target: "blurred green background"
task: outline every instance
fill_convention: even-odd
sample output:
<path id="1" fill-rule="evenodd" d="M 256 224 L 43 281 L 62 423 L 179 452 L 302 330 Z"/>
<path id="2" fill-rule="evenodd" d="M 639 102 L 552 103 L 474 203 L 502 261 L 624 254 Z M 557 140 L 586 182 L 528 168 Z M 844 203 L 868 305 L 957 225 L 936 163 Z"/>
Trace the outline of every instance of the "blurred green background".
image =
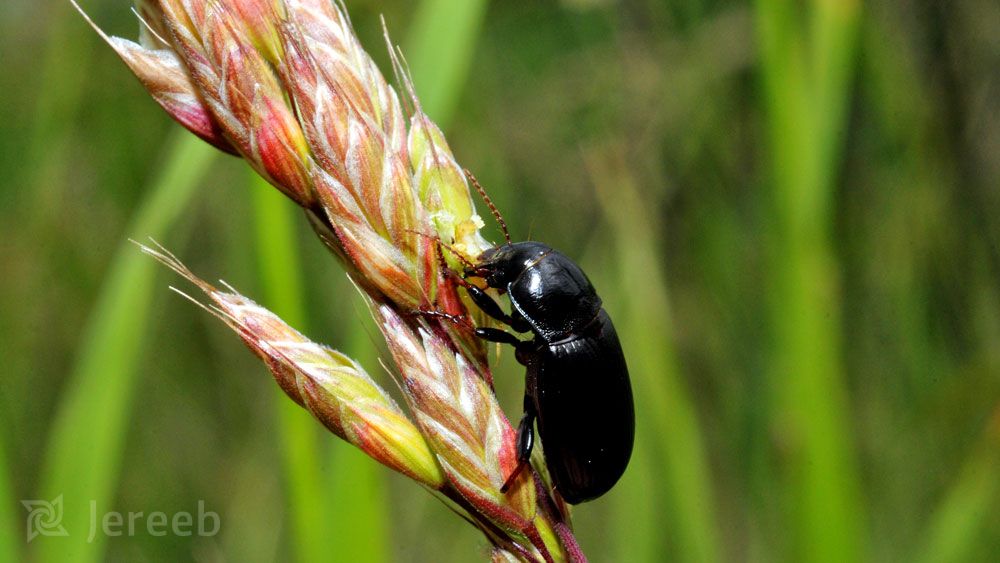
<path id="1" fill-rule="evenodd" d="M 517 238 L 540 238 L 579 260 L 591 276 L 622 334 L 638 402 L 637 449 L 627 475 L 610 494 L 575 510 L 578 538 L 593 561 L 989 561 L 1000 552 L 1000 31 L 1000 5 L 994 0 L 887 0 L 867 5 L 848 0 L 623 1 L 348 0 L 359 36 L 384 70 L 389 69 L 378 22 L 381 13 L 410 61 L 420 95 L 457 155 L 487 186 Z M 166 289 L 182 282 L 126 242 L 154 235 L 207 279 L 224 278 L 316 339 L 350 353 L 393 388 L 376 362 L 382 352 L 356 292 L 293 207 L 252 177 L 242 161 L 213 153 L 174 125 L 65 1 L 7 0 L 0 5 L 0 175 L 0 359 L 0 561 L 471 561 L 488 556 L 481 536 L 422 490 L 329 436 L 282 395 L 267 373 L 224 326 Z M 86 540 L 90 500 L 99 512 L 196 512 L 199 500 L 222 520 L 215 537 L 152 536 L 140 520 L 135 534 Z M 24 500 L 61 496 L 68 538 L 26 538 Z M 125 0 L 86 0 L 85 9 L 110 33 L 135 38 L 138 26 Z M 510 416 L 518 417 L 523 375 L 507 352 L 500 357 L 497 390 Z"/>

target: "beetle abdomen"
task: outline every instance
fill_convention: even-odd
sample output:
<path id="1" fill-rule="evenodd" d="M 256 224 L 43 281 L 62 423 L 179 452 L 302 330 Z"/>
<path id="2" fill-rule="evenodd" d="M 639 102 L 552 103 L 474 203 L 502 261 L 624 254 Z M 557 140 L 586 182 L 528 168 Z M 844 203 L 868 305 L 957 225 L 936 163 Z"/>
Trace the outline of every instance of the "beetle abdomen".
<path id="1" fill-rule="evenodd" d="M 535 396 L 539 430 L 549 471 L 556 488 L 567 502 L 575 504 L 598 497 L 608 491 L 619 479 L 628 465 L 634 441 L 634 409 L 627 367 L 615 329 L 608 315 L 601 309 L 595 321 L 578 337 L 549 345 L 542 350 L 534 367 L 537 371 Z"/>

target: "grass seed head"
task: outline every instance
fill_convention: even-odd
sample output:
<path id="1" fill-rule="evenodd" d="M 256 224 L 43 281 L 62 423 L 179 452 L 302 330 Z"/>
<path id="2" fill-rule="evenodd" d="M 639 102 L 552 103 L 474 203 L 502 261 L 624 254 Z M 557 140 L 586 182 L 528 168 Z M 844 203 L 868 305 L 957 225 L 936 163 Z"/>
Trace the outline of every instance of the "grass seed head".
<path id="1" fill-rule="evenodd" d="M 439 461 L 449 479 L 477 509 L 488 514 L 507 529 L 521 533 L 530 526 L 536 514 L 535 487 L 529 472 L 522 472 L 516 483 L 506 495 L 499 490 L 516 466 L 516 432 L 502 412 L 490 388 L 468 360 L 456 352 L 440 334 L 427 324 L 414 328 L 389 307 L 381 305 L 375 314 L 400 372 L 405 391 L 417 421 L 436 453 Z"/>
<path id="2" fill-rule="evenodd" d="M 287 395 L 306 409 L 332 432 L 358 447 L 383 464 L 434 489 L 440 489 L 444 483 L 442 472 L 424 437 L 393 400 L 365 371 L 358 363 L 341 353 L 311 341 L 269 311 L 232 289 L 223 291 L 197 277 L 175 257 L 164 250 L 141 246 L 142 250 L 159 260 L 200 288 L 212 300 L 212 306 L 206 308 L 233 329 L 245 343 L 269 368 L 278 384 Z"/>
<path id="3" fill-rule="evenodd" d="M 493 556 L 552 561 L 578 553 L 571 535 L 553 533 L 563 522 L 533 472 L 525 472 L 506 495 L 499 490 L 516 465 L 516 433 L 495 399 L 482 342 L 465 327 L 413 314 L 416 309 L 439 309 L 464 315 L 468 301 L 442 269 L 438 239 L 449 245 L 444 262 L 454 269 L 492 246 L 479 234 L 484 222 L 476 212 L 467 179 L 438 127 L 423 113 L 399 53 L 389 45 L 395 72 L 407 95 L 402 101 L 358 42 L 342 7 L 328 0 L 139 0 L 135 6 L 143 24 L 138 42 L 102 35 L 161 106 L 185 127 L 222 150 L 237 154 L 306 212 L 316 232 L 344 263 L 357 286 L 367 295 L 387 341 L 413 422 L 354 360 L 311 341 L 267 311 L 233 290 L 222 291 L 200 280 L 164 250 L 144 249 L 198 285 L 214 303 L 210 310 L 229 325 L 266 364 L 285 393 L 335 433 L 387 466 L 426 485 L 462 508 L 497 549 Z"/>
<path id="4" fill-rule="evenodd" d="M 422 111 L 397 56 L 397 71 L 408 88 L 410 115 L 407 120 L 400 99 L 358 42 L 342 9 L 328 0 L 142 0 L 136 10 L 144 22 L 139 43 L 103 35 L 159 103 L 185 127 L 223 150 L 240 154 L 258 172 L 299 205 L 315 213 L 333 233 L 338 252 L 366 281 L 365 288 L 377 290 L 376 300 L 390 302 L 404 310 L 430 306 L 438 299 L 439 276 L 435 245 L 421 239 L 420 233 L 436 235 L 469 258 L 474 258 L 491 245 L 478 234 L 483 223 L 473 207 L 469 186 L 440 131 Z"/>

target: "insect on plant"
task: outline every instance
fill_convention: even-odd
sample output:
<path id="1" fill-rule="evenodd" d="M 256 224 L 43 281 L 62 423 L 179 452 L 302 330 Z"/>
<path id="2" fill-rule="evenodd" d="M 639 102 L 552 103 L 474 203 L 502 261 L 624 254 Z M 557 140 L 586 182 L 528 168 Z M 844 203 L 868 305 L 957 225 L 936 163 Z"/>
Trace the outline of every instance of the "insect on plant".
<path id="1" fill-rule="evenodd" d="M 526 367 L 523 413 L 517 432 L 517 465 L 500 490 L 506 491 L 528 463 L 534 442 L 534 426 L 537 421 L 546 463 L 556 491 L 571 505 L 597 498 L 611 489 L 623 474 L 630 460 L 634 439 L 634 407 L 627 366 L 614 325 L 589 279 L 574 261 L 543 243 L 531 241 L 513 242 L 501 214 L 472 173 L 464 172 L 485 201 L 500 226 L 506 242 L 482 252 L 474 263 L 459 257 L 466 266 L 462 277 L 451 271 L 456 282 L 465 287 L 472 301 L 486 314 L 518 333 L 532 333 L 531 340 L 523 340 L 502 328 L 474 327 L 474 333 L 484 340 L 513 345 L 517 361 Z M 488 287 L 510 296 L 511 314 L 506 313 L 489 294 L 466 278 L 481 278 Z M 456 316 L 430 310 L 419 313 L 463 322 Z"/>
<path id="2" fill-rule="evenodd" d="M 139 43 L 99 32 L 170 115 L 194 133 L 224 151 L 238 155 L 303 210 L 320 239 L 340 261 L 363 296 L 387 344 L 394 369 L 388 368 L 404 399 L 402 407 L 353 358 L 315 342 L 228 285 L 220 288 L 201 280 L 167 249 L 156 245 L 142 249 L 197 286 L 211 301 L 202 305 L 231 328 L 266 365 L 281 389 L 329 430 L 389 468 L 421 484 L 484 534 L 494 560 L 587 561 L 572 531 L 571 515 L 556 499 L 577 503 L 602 495 L 620 478 L 632 451 L 634 415 L 627 370 L 615 330 L 585 274 L 569 259 L 541 243 L 512 243 L 498 211 L 487 201 L 503 228 L 507 243 L 495 247 L 480 235 L 481 222 L 467 180 L 441 132 L 421 109 L 411 78 L 385 28 L 384 34 L 402 96 L 389 84 L 355 36 L 343 5 L 327 0 L 138 0 L 135 6 L 142 22 Z M 508 421 L 495 397 L 483 339 L 514 344 L 527 373 L 524 417 L 517 429 Z M 516 332 L 535 334 L 529 342 L 497 328 L 452 331 L 452 321 L 472 324 L 458 295 L 464 285 L 472 303 Z M 533 443 L 536 418 L 556 496 L 542 476 L 525 471 Z M 468 278 L 481 278 L 487 286 L 509 294 L 515 311 L 508 315 Z M 442 257 L 443 240 L 466 267 L 452 270 Z M 456 305 L 445 314 L 412 314 L 440 304 Z"/>

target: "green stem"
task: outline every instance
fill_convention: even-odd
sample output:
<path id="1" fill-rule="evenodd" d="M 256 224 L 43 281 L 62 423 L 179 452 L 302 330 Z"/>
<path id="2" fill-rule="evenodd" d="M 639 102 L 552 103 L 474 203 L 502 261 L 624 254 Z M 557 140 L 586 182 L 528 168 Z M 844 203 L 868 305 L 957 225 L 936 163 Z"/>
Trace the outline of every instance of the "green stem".
<path id="1" fill-rule="evenodd" d="M 352 455 L 354 447 L 336 442 L 330 480 L 324 479 L 320 471 L 323 452 L 318 441 L 320 426 L 308 413 L 284 397 L 279 397 L 277 406 L 282 436 L 282 453 L 286 488 L 290 505 L 293 544 L 298 562 L 317 563 L 328 561 L 332 552 L 351 561 L 384 561 L 388 535 L 384 503 L 372 502 L 371 496 L 360 498 L 353 493 L 360 487 L 376 495 L 381 487 L 377 466 L 362 455 Z M 304 294 L 303 272 L 295 228 L 299 215 L 287 199 L 255 173 L 251 172 L 259 273 L 268 307 L 299 330 L 307 331 L 309 323 Z"/>
<path id="2" fill-rule="evenodd" d="M 92 42 L 96 40 L 67 2 L 47 6 L 46 28 L 48 36 L 40 70 L 37 74 L 36 101 L 31 131 L 27 138 L 25 161 L 33 165 L 24 167 L 28 176 L 25 182 L 34 200 L 29 208 L 30 214 L 28 222 L 42 236 L 47 236 L 47 229 L 57 218 L 64 205 L 64 190 L 68 182 L 59 178 L 67 164 L 73 138 L 66 124 L 73 123 L 85 93 L 84 83 L 93 50 Z M 67 52 L 75 53 L 73 57 L 66 57 Z"/>
<path id="3" fill-rule="evenodd" d="M 859 11 L 856 1 L 813 0 L 805 5 L 789 0 L 757 0 L 757 29 L 762 55 L 763 92 L 772 162 L 772 226 L 770 252 L 770 305 L 775 338 L 770 381 L 774 401 L 773 428 L 783 436 L 782 474 L 785 482 L 787 530 L 791 532 L 795 561 L 856 561 L 862 557 L 864 520 L 854 447 L 850 437 L 851 416 L 842 364 L 838 264 L 831 233 L 831 201 L 846 120 L 845 110 L 850 93 L 855 37 Z"/>
<path id="4" fill-rule="evenodd" d="M 156 262 L 144 256 L 131 243 L 123 241 L 116 254 L 81 339 L 80 354 L 65 388 L 51 430 L 41 482 L 40 498 L 51 500 L 63 494 L 65 514 L 62 523 L 69 537 L 38 537 L 33 541 L 43 562 L 91 562 L 101 559 L 106 539 L 101 533 L 88 542 L 90 502 L 96 503 L 97 510 L 107 510 L 114 497 L 133 398 L 139 375 L 138 364 L 148 336 L 149 314 L 156 271 L 160 270 Z M 126 235 L 140 239 L 165 236 L 188 204 L 216 151 L 184 131 L 177 131 L 168 145 L 166 163 L 156 176 Z"/>
<path id="5" fill-rule="evenodd" d="M 921 549 L 911 560 L 926 563 L 944 563 L 956 561 L 973 561 L 977 559 L 975 548 L 986 542 L 977 541 L 977 536 L 995 520 L 997 503 L 1000 496 L 1000 426 L 1000 407 L 990 419 L 984 437 L 980 440 L 959 472 L 953 485 L 934 512 Z"/>
<path id="6" fill-rule="evenodd" d="M 655 222 L 648 213 L 649 205 L 640 199 L 632 179 L 619 162 L 608 170 L 594 169 L 601 205 L 615 231 L 615 254 L 619 260 L 617 280 L 621 295 L 626 296 L 626 306 L 620 327 L 634 380 L 637 414 L 635 469 L 636 484 L 647 483 L 652 489 L 658 481 L 666 489 L 668 506 L 659 508 L 672 529 L 666 535 L 676 537 L 677 547 L 671 550 L 679 561 L 710 562 L 719 560 L 710 469 L 694 403 L 680 373 L 671 341 L 671 314 L 666 277 L 659 265 L 662 253 L 655 245 L 659 238 Z M 616 560 L 638 560 L 641 541 L 656 538 L 638 532 L 634 540 L 627 540 L 634 530 L 621 533 L 622 540 Z M 640 519 L 626 506 L 618 518 L 624 522 Z M 649 495 L 649 491 L 635 490 L 622 496 L 625 501 L 635 496 Z M 638 506 L 648 506 L 649 498 L 643 498 Z"/>
<path id="7" fill-rule="evenodd" d="M 410 29 L 404 52 L 411 68 L 419 98 L 424 109 L 431 118 L 443 127 L 450 123 L 462 88 L 466 81 L 475 46 L 488 4 L 487 0 L 424 0 L 419 6 Z"/>

